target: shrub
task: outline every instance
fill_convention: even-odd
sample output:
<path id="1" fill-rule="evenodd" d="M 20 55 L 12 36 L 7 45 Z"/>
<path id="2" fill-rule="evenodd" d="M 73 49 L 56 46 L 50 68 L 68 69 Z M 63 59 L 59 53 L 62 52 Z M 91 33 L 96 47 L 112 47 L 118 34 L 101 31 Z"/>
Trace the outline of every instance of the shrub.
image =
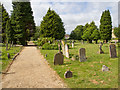
<path id="1" fill-rule="evenodd" d="M 45 43 L 42 47 L 42 49 L 47 50 L 58 50 L 58 45 L 56 44 Z"/>

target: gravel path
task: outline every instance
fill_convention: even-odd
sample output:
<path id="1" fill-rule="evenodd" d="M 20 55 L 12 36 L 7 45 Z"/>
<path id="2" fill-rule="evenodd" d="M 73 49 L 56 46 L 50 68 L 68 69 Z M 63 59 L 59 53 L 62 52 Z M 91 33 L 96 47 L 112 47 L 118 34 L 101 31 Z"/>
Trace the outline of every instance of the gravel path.
<path id="1" fill-rule="evenodd" d="M 50 67 L 44 59 L 45 58 L 41 55 L 39 50 L 34 46 L 28 46 L 24 48 L 20 54 L 15 60 L 10 68 L 10 71 L 9 69 L 7 76 L 6 74 L 2 81 L 2 88 L 65 88 L 67 87 L 65 83 L 62 80 L 56 73 L 53 69 L 50 68 Z"/>

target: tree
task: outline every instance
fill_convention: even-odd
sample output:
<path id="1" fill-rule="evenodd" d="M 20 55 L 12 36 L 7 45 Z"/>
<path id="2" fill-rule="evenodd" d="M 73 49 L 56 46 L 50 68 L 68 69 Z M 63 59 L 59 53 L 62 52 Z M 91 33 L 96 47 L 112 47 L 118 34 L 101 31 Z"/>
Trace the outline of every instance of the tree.
<path id="1" fill-rule="evenodd" d="M 32 15 L 33 14 L 30 4 L 29 0 L 27 0 L 24 2 L 19 2 L 19 0 L 16 2 L 12 2 L 13 6 L 13 9 L 11 17 L 11 21 L 12 27 L 15 33 L 14 36 L 15 34 L 14 38 L 14 42 L 17 43 L 24 45 L 28 44 L 27 43 L 27 40 L 30 40 L 30 37 L 33 36 L 35 31 L 34 32 L 35 28 L 35 24 L 33 19 L 34 19 Z"/>
<path id="2" fill-rule="evenodd" d="M 36 26 L 36 28 L 34 36 L 34 40 L 37 40 L 40 36 L 40 26 Z"/>
<path id="3" fill-rule="evenodd" d="M 81 37 L 83 34 L 83 26 L 82 25 L 78 25 L 75 29 L 75 30 L 71 32 L 70 36 L 70 40 L 71 39 L 81 40 L 83 38 Z"/>
<path id="4" fill-rule="evenodd" d="M 46 15 L 43 17 L 43 21 L 41 22 L 40 29 L 40 36 L 45 37 L 51 37 L 57 39 L 63 39 L 65 34 L 65 31 L 63 23 L 60 17 L 54 10 L 50 10 L 50 8 L 49 8 Z"/>
<path id="5" fill-rule="evenodd" d="M 6 39 L 6 33 L 5 35 L 6 29 L 6 24 L 8 19 L 9 21 L 9 16 L 6 10 L 2 4 L 2 42 L 5 43 Z"/>
<path id="6" fill-rule="evenodd" d="M 116 37 L 119 38 L 120 38 L 120 24 L 119 27 L 115 27 L 114 30 L 114 32 L 113 32 Z"/>
<path id="7" fill-rule="evenodd" d="M 92 36 L 91 34 L 92 39 L 96 41 L 96 45 L 99 38 L 100 40 L 100 34 L 98 30 L 96 29 L 95 29 L 92 34 Z"/>
<path id="8" fill-rule="evenodd" d="M 111 40 L 112 34 L 112 24 L 110 12 L 109 10 L 105 10 L 102 14 L 100 21 L 100 35 L 102 40 L 105 40 L 106 43 L 108 40 Z"/>
<path id="9" fill-rule="evenodd" d="M 82 39 L 86 40 L 90 43 L 92 43 L 92 38 L 93 40 L 92 36 L 91 36 L 95 29 L 97 29 L 97 26 L 96 26 L 94 21 L 92 21 L 89 25 L 88 23 L 84 26 L 83 30 L 84 28 L 83 36 L 82 34 Z"/>

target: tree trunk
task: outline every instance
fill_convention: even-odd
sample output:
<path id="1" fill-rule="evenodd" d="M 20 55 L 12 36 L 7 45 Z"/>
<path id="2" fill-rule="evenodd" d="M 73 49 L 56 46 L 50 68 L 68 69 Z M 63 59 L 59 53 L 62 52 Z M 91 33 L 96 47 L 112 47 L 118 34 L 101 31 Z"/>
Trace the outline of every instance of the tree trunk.
<path id="1" fill-rule="evenodd" d="M 6 52 L 8 49 L 8 41 L 6 44 Z"/>
<path id="2" fill-rule="evenodd" d="M 95 40 L 96 45 L 97 43 L 97 41 L 99 40 Z"/>
<path id="3" fill-rule="evenodd" d="M 92 40 L 89 40 L 89 43 L 92 43 Z"/>

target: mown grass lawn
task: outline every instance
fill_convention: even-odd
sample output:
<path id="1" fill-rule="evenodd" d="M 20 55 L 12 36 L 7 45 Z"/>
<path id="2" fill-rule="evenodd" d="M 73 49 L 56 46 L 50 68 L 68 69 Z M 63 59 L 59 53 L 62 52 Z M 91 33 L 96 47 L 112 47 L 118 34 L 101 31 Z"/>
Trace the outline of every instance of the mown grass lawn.
<path id="1" fill-rule="evenodd" d="M 109 44 L 104 44 L 102 48 L 104 52 L 104 54 L 100 54 L 96 53 L 99 51 L 99 44 L 90 44 L 84 43 L 86 44 L 81 44 L 80 42 L 76 42 L 74 48 L 70 48 L 69 51 L 70 55 L 78 55 L 78 52 L 80 48 L 84 48 L 86 49 L 86 53 L 87 61 L 85 62 L 80 62 L 79 60 L 73 61 L 72 61 L 70 57 L 70 59 L 64 58 L 64 64 L 62 65 L 58 65 L 54 66 L 53 62 L 54 56 L 58 51 L 59 50 L 44 50 L 40 49 L 41 53 L 45 56 L 46 53 L 47 55 L 46 60 L 48 61 L 50 65 L 58 74 L 62 79 L 64 79 L 65 83 L 67 83 L 68 87 L 71 88 L 117 88 L 118 86 L 118 58 L 110 58 L 109 51 Z M 71 78 L 64 78 L 64 74 L 67 70 L 69 70 L 73 72 L 73 77 Z M 102 72 L 102 66 L 105 65 L 110 68 L 110 71 L 106 72 Z M 117 47 L 117 55 L 118 53 L 118 45 Z"/>
<path id="2" fill-rule="evenodd" d="M 0 61 L 0 62 L 1 71 L 4 71 L 10 63 L 12 60 L 13 56 L 21 50 L 21 46 L 16 46 L 12 47 L 8 50 L 6 52 L 6 48 L 5 45 L 1 43 L 0 46 L 1 44 L 0 50 L 2 50 L 2 55 Z M 10 59 L 8 59 L 7 54 L 8 52 L 10 55 Z"/>

